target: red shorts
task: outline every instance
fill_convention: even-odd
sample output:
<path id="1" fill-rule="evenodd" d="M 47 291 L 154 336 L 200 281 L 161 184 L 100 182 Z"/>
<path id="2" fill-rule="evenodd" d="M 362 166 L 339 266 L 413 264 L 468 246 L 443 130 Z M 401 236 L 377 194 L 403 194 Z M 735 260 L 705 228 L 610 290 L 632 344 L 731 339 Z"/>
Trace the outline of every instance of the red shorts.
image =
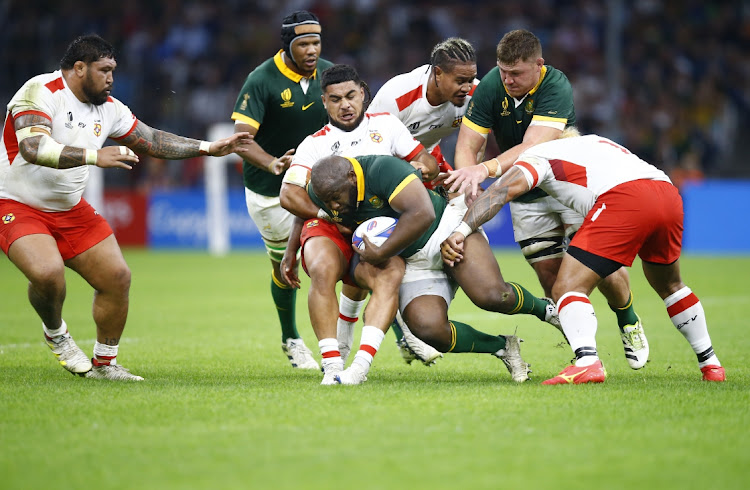
<path id="1" fill-rule="evenodd" d="M 637 253 L 644 261 L 662 264 L 671 264 L 680 258 L 684 216 L 682 200 L 675 186 L 667 182 L 648 180 L 636 180 L 619 185 L 601 195 L 587 215 L 580 229 L 574 236 L 570 245 L 604 258 L 610 259 L 630 267 Z"/>
<path id="2" fill-rule="evenodd" d="M 304 251 L 304 247 L 307 240 L 313 237 L 326 237 L 333 241 L 336 246 L 341 250 L 347 263 L 349 265 L 354 254 L 352 247 L 351 240 L 343 236 L 336 225 L 324 219 L 311 219 L 305 221 L 300 238 L 302 252 L 301 256 L 303 269 L 309 275 L 305 262 Z M 346 284 L 356 286 L 355 282 L 351 279 L 348 268 L 341 280 Z"/>
<path id="3" fill-rule="evenodd" d="M 57 246 L 63 260 L 68 260 L 89 249 L 112 234 L 112 230 L 104 218 L 100 215 L 83 199 L 69 211 L 55 212 L 43 212 L 16 201 L 5 199 L 0 199 L 0 248 L 7 254 L 12 243 L 20 237 L 35 234 L 43 234 L 52 236 L 57 241 Z"/>

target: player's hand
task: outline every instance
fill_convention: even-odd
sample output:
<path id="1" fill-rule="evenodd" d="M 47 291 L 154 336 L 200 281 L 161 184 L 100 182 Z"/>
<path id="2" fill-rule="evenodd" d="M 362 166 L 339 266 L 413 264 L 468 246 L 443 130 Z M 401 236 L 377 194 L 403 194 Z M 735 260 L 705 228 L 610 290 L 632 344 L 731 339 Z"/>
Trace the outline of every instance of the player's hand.
<path id="1" fill-rule="evenodd" d="M 364 244 L 364 250 L 360 250 L 356 245 L 352 245 L 354 251 L 360 255 L 361 260 L 369 263 L 375 265 L 379 264 L 385 261 L 389 257 L 383 257 L 380 247 L 372 243 L 366 235 L 362 235 L 362 239 Z"/>
<path id="2" fill-rule="evenodd" d="M 296 289 L 300 289 L 300 280 L 298 274 L 299 261 L 297 259 L 296 251 L 291 251 L 290 248 L 287 248 L 280 264 L 281 279 L 288 285 Z"/>
<path id="3" fill-rule="evenodd" d="M 489 177 L 487 168 L 482 165 L 472 165 L 474 166 L 465 167 L 457 170 L 449 171 L 449 176 L 445 179 L 444 184 L 448 192 L 464 192 L 470 195 L 473 200 L 477 197 L 480 184 Z"/>
<path id="4" fill-rule="evenodd" d="M 353 230 L 340 223 L 335 223 L 336 226 L 338 230 L 344 237 L 348 237 L 351 238 L 352 233 L 353 235 Z"/>
<path id="5" fill-rule="evenodd" d="M 465 239 L 464 235 L 455 231 L 445 240 L 441 243 L 441 255 L 444 263 L 451 267 L 452 267 L 463 259 L 463 252 L 464 248 L 463 244 Z"/>
<path id="6" fill-rule="evenodd" d="M 226 138 L 220 139 L 210 143 L 208 155 L 217 157 L 226 155 L 240 151 L 246 151 L 250 145 L 255 144 L 254 137 L 247 132 L 238 132 Z"/>
<path id="7" fill-rule="evenodd" d="M 122 168 L 130 170 L 134 164 L 139 163 L 139 157 L 129 148 L 125 146 L 108 146 L 97 150 L 97 157 L 96 166 L 103 168 Z"/>
<path id="8" fill-rule="evenodd" d="M 268 169 L 269 172 L 275 175 L 280 175 L 288 169 L 292 162 L 292 157 L 295 151 L 294 149 L 289 149 L 285 154 L 280 157 L 276 158 L 269 164 Z"/>

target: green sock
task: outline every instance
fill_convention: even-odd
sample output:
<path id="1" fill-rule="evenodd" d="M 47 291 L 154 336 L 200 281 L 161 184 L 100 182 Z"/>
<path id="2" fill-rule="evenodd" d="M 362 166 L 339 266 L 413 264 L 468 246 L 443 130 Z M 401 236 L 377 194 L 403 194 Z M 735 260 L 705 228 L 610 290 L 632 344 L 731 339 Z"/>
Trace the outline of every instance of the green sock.
<path id="1" fill-rule="evenodd" d="M 394 333 L 396 335 L 396 339 L 399 340 L 404 337 L 403 331 L 400 327 L 396 321 L 394 321 L 390 326 L 390 328 Z"/>
<path id="2" fill-rule="evenodd" d="M 627 326 L 635 324 L 640 320 L 634 310 L 632 290 L 626 305 L 620 308 L 609 305 L 610 309 L 615 312 L 620 330 Z"/>
<path id="3" fill-rule="evenodd" d="M 509 315 L 518 314 L 531 314 L 543 321 L 545 321 L 546 313 L 546 308 L 548 304 L 546 301 L 536 297 L 522 286 L 516 283 L 511 282 L 507 283 L 512 287 L 516 294 L 516 303 L 512 311 L 508 313 Z"/>
<path id="4" fill-rule="evenodd" d="M 448 320 L 451 328 L 452 340 L 452 345 L 448 352 L 459 353 L 471 352 L 478 353 L 495 353 L 501 349 L 504 349 L 506 344 L 505 337 L 492 335 L 479 331 L 468 325 L 460 322 Z"/>
<path id="5" fill-rule="evenodd" d="M 272 272 L 271 293 L 274 301 L 281 326 L 282 334 L 282 342 L 289 338 L 300 338 L 296 325 L 296 289 L 284 285 L 275 279 Z"/>

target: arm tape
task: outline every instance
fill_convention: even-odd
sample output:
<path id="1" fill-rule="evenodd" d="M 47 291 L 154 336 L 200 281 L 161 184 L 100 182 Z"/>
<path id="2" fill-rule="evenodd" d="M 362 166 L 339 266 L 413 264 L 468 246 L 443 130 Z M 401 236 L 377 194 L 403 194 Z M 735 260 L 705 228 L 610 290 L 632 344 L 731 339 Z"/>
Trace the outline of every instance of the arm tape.
<path id="1" fill-rule="evenodd" d="M 38 146 L 36 164 L 39 165 L 58 169 L 60 157 L 65 145 L 57 142 L 50 136 L 46 134 L 42 135 Z"/>
<path id="2" fill-rule="evenodd" d="M 471 234 L 473 231 L 469 225 L 466 222 L 462 221 L 459 225 L 454 231 L 454 233 L 458 233 L 463 234 L 464 238 Z"/>
<path id="3" fill-rule="evenodd" d="M 16 136 L 18 144 L 25 139 L 31 137 L 43 135 L 51 136 L 49 127 L 42 125 L 32 125 L 20 129 L 16 131 Z"/>

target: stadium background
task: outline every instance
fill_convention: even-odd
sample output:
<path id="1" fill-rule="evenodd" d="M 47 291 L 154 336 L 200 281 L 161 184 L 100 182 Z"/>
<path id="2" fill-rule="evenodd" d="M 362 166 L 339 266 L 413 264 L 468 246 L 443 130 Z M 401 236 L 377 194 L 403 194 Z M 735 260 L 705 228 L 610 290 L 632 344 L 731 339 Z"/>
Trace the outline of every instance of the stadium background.
<path id="1" fill-rule="evenodd" d="M 279 26 L 285 13 L 302 8 L 316 12 L 323 26 L 323 58 L 355 65 L 374 92 L 389 78 L 427 62 L 432 45 L 448 36 L 464 36 L 477 48 L 479 78 L 494 66 L 495 46 L 504 33 L 517 27 L 532 30 L 542 41 L 546 62 L 566 72 L 574 88 L 578 123 L 583 132 L 597 132 L 621 142 L 647 160 L 667 171 L 682 190 L 686 203 L 686 250 L 700 252 L 750 252 L 750 235 L 733 224 L 734 216 L 750 211 L 750 170 L 740 144 L 750 136 L 750 1 L 709 2 L 693 0 L 608 0 L 530 0 L 526 2 L 350 0 L 312 1 L 133 1 L 119 2 L 43 1 L 0 3 L 0 38 L 5 48 L 0 53 L 0 97 L 7 102 L 24 81 L 37 74 L 57 69 L 65 47 L 75 36 L 95 31 L 116 45 L 118 64 L 114 94 L 148 125 L 196 138 L 205 138 L 212 125 L 228 122 L 237 93 L 249 71 L 280 49 Z M 105 172 L 105 213 L 122 243 L 158 247 L 206 248 L 208 230 L 204 192 L 205 179 L 203 159 L 174 162 L 146 158 L 131 172 L 112 170 Z M 244 209 L 241 176 L 235 161 L 226 168 L 232 247 L 259 246 L 261 242 Z M 512 245 L 508 221 L 497 224 L 493 244 Z M 452 141 L 447 141 L 445 154 L 452 155 Z M 727 200 L 731 200 L 732 217 L 725 212 Z"/>

